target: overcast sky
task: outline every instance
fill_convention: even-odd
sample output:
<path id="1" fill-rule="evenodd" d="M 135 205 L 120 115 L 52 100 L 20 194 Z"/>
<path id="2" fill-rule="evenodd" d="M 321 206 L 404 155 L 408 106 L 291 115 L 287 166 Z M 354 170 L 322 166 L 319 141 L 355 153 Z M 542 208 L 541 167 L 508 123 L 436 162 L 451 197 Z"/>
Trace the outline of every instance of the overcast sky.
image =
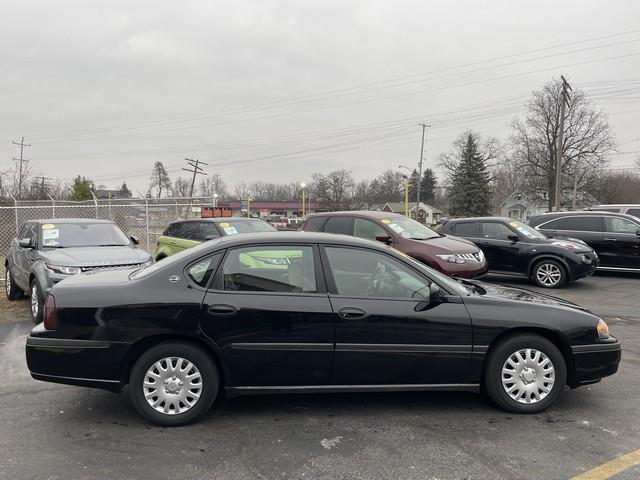
<path id="1" fill-rule="evenodd" d="M 4 1 L 0 23 L 0 170 L 7 170 L 18 151 L 10 142 L 24 135 L 33 172 L 58 179 L 80 174 L 113 188 L 125 181 L 135 190 L 146 191 L 153 161 L 162 160 L 174 178 L 181 174 L 185 156 L 207 161 L 209 175 L 217 172 L 231 185 L 241 180 L 309 181 L 313 172 L 347 168 L 359 179 L 374 177 L 382 171 L 403 164 L 412 168 L 418 163 L 421 120 L 433 125 L 427 134 L 426 165 L 432 167 L 460 133 L 470 127 L 485 136 L 509 137 L 508 122 L 520 113 L 531 92 L 552 77 L 563 74 L 607 112 L 622 152 L 640 151 L 640 3 L 636 1 L 390 1 L 157 1 Z M 637 154 L 622 153 L 611 158 L 614 165 L 631 165 Z"/>

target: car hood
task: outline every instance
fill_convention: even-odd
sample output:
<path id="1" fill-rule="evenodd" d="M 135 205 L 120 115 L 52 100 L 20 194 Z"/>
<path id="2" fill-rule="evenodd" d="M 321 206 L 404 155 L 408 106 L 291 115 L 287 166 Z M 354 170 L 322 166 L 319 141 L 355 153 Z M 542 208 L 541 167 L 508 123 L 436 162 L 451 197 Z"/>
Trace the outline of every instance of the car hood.
<path id="1" fill-rule="evenodd" d="M 505 299 L 523 302 L 565 307 L 585 312 L 592 313 L 589 309 L 564 299 L 545 294 L 535 292 L 520 288 L 509 287 L 501 285 L 475 281 L 465 281 L 481 287 L 486 292 L 482 297 L 488 298 Z"/>
<path id="2" fill-rule="evenodd" d="M 436 237 L 424 240 L 419 240 L 407 239 L 412 243 L 420 245 L 427 245 L 432 248 L 437 249 L 442 253 L 475 253 L 479 251 L 479 249 L 474 243 L 462 238 L 447 235 L 439 237 Z"/>
<path id="3" fill-rule="evenodd" d="M 560 242 L 564 244 L 569 244 L 574 246 L 574 248 L 569 247 L 572 251 L 581 252 L 590 252 L 594 250 L 581 240 L 575 238 L 567 237 L 548 237 L 546 240 L 537 240 L 544 244 L 548 244 L 550 245 L 556 242 Z"/>
<path id="4" fill-rule="evenodd" d="M 151 259 L 149 254 L 143 250 L 127 246 L 112 246 L 108 247 L 73 247 L 51 250 L 41 251 L 41 256 L 46 261 L 57 265 L 83 267 L 104 267 L 113 266 L 134 265 L 147 262 Z"/>

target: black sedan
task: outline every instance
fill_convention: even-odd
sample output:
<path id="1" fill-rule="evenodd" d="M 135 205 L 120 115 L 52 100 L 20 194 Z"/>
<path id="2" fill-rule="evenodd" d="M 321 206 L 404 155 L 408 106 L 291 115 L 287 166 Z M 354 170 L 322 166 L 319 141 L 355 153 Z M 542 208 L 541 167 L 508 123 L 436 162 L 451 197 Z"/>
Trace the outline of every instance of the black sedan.
<path id="1" fill-rule="evenodd" d="M 316 393 L 346 391 L 445 390 L 486 391 L 499 407 L 515 412 L 538 412 L 553 404 L 566 388 L 594 383 L 617 371 L 621 353 L 618 341 L 610 334 L 604 321 L 579 306 L 552 297 L 465 280 L 453 280 L 383 244 L 352 237 L 315 233 L 265 233 L 248 235 L 238 234 L 202 244 L 139 270 L 97 272 L 72 277 L 54 287 L 45 304 L 44 321 L 33 330 L 27 340 L 26 357 L 32 377 L 39 380 L 108 389 L 118 393 L 128 383 L 132 401 L 139 413 L 153 423 L 170 426 L 187 423 L 207 413 L 222 390 L 227 396 L 277 392 Z"/>
<path id="2" fill-rule="evenodd" d="M 530 226 L 516 220 L 502 217 L 480 217 L 472 218 L 451 219 L 440 225 L 439 232 L 465 238 L 473 242 L 482 249 L 487 259 L 489 272 L 494 273 L 529 277 L 539 286 L 546 288 L 557 288 L 577 279 L 593 274 L 598 265 L 598 256 L 593 249 L 580 240 L 558 239 L 548 237 Z"/>

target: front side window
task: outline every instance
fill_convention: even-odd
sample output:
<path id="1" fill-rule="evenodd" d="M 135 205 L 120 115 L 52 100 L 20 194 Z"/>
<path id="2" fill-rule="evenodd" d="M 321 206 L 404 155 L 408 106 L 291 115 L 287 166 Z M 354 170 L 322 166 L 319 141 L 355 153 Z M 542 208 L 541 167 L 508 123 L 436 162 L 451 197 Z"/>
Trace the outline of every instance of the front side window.
<path id="1" fill-rule="evenodd" d="M 514 232 L 502 223 L 494 222 L 486 222 L 481 224 L 482 237 L 487 239 L 508 240 L 509 235 L 514 235 Z"/>
<path id="2" fill-rule="evenodd" d="M 130 245 L 130 241 L 127 237 L 115 224 L 109 223 L 94 223 L 66 223 L 58 224 L 54 223 L 44 224 L 40 226 L 41 232 L 42 246 L 54 248 L 85 247 L 120 246 L 125 246 Z"/>
<path id="3" fill-rule="evenodd" d="M 636 234 L 637 231 L 640 230 L 640 225 L 637 224 L 627 219 L 618 217 L 605 217 L 605 221 L 606 231 L 611 233 L 628 234 Z"/>
<path id="4" fill-rule="evenodd" d="M 383 236 L 388 236 L 387 232 L 383 228 L 377 224 L 369 220 L 359 218 L 355 218 L 355 223 L 354 236 L 362 238 L 372 240 L 376 240 L 376 237 Z"/>
<path id="5" fill-rule="evenodd" d="M 326 254 L 338 295 L 361 297 L 378 297 L 421 300 L 428 300 L 430 293 L 430 282 L 396 259 L 388 255 L 370 250 L 352 248 L 332 247 L 326 247 Z"/>
<path id="6" fill-rule="evenodd" d="M 596 232 L 602 232 L 602 218 L 598 216 L 577 216 L 575 217 L 570 217 L 566 218 L 566 225 L 565 230 L 575 231 Z"/>
<path id="7" fill-rule="evenodd" d="M 251 291 L 274 292 L 309 293 L 317 293 L 313 248 L 309 246 L 256 246 L 232 249 L 228 252 L 222 268 L 223 284 L 224 290 L 235 291 Z"/>

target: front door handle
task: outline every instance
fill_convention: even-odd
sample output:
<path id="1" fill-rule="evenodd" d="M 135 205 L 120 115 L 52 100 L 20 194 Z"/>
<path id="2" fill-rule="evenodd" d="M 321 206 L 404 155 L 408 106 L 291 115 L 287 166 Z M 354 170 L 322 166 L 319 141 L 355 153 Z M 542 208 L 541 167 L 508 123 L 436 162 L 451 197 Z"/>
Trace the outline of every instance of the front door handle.
<path id="1" fill-rule="evenodd" d="M 226 304 L 216 304 L 210 306 L 207 310 L 209 314 L 221 316 L 219 315 L 232 315 L 236 313 L 238 309 L 234 306 Z"/>
<path id="2" fill-rule="evenodd" d="M 368 315 L 366 311 L 356 307 L 346 307 L 338 310 L 338 316 L 346 320 L 352 320 L 361 319 L 367 317 Z"/>
<path id="3" fill-rule="evenodd" d="M 617 238 L 604 238 L 605 241 L 617 241 Z"/>

